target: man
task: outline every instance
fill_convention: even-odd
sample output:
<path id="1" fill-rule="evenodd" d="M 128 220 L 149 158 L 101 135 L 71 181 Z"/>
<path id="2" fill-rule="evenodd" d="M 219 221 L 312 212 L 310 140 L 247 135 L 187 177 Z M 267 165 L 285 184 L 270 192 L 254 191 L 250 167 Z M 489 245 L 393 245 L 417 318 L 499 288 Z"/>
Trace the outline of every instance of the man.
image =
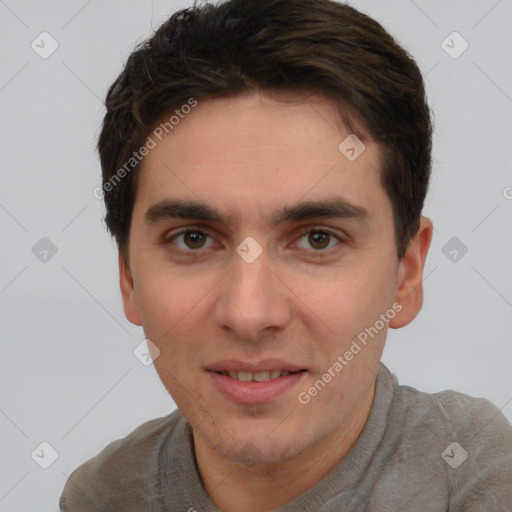
<path id="1" fill-rule="evenodd" d="M 168 416 L 149 421 L 78 468 L 68 480 L 59 504 L 62 511 L 116 510 L 261 512 L 266 511 L 479 511 L 512 509 L 512 426 L 491 402 L 450 391 L 430 395 L 400 384 L 380 361 L 388 329 L 406 326 L 422 309 L 422 275 L 433 231 L 432 220 L 421 215 L 431 170 L 431 123 L 422 78 L 415 62 L 378 23 L 344 4 L 323 0 L 232 0 L 216 6 L 195 7 L 178 12 L 132 54 L 106 96 L 107 111 L 98 145 L 102 164 L 107 224 L 119 247 L 120 282 L 125 314 L 130 322 L 143 327 L 158 375 L 179 408 Z"/>

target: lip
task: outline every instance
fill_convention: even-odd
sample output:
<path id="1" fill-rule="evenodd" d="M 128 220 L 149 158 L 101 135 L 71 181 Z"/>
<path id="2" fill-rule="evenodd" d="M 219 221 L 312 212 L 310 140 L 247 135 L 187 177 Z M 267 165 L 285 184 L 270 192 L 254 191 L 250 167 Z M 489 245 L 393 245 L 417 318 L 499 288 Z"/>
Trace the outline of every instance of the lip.
<path id="1" fill-rule="evenodd" d="M 297 372 L 306 368 L 299 366 L 277 359 L 267 359 L 257 362 L 246 362 L 238 360 L 222 360 L 208 365 L 204 368 L 214 372 L 223 371 L 244 372 L 255 373 L 270 370 L 276 370 L 292 372 Z"/>
<path id="2" fill-rule="evenodd" d="M 298 384 L 305 376 L 308 372 L 302 371 L 262 382 L 249 381 L 249 382 L 239 381 L 228 376 L 223 375 L 212 370 L 205 371 L 210 377 L 216 390 L 220 392 L 226 399 L 238 404 L 261 404 L 266 403 Z M 282 369 L 279 367 L 273 369 Z M 270 369 L 267 365 L 266 369 Z"/>

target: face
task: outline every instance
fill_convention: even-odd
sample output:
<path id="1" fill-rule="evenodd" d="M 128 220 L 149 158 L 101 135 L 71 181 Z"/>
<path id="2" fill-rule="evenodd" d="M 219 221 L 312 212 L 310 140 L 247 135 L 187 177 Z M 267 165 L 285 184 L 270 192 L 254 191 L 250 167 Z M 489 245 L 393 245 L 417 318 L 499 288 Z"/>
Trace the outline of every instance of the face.
<path id="1" fill-rule="evenodd" d="M 379 184 L 379 147 L 368 139 L 363 152 L 352 162 L 337 148 L 350 133 L 341 123 L 336 102 L 313 94 L 306 101 L 280 101 L 255 93 L 235 98 L 204 100 L 149 152 L 143 163 L 132 218 L 129 248 L 129 266 L 120 258 L 121 282 L 126 317 L 135 324 L 142 325 L 147 338 L 159 349 L 154 365 L 162 381 L 186 419 L 208 447 L 229 460 L 248 460 L 247 446 L 251 443 L 259 461 L 274 462 L 290 459 L 348 426 L 365 402 L 370 407 L 373 387 L 388 327 L 399 321 L 401 307 L 394 306 L 404 273 L 397 260 L 390 200 Z M 265 369 L 291 371 L 289 375 L 265 373 Z M 245 374 L 219 374 L 244 370 Z"/>

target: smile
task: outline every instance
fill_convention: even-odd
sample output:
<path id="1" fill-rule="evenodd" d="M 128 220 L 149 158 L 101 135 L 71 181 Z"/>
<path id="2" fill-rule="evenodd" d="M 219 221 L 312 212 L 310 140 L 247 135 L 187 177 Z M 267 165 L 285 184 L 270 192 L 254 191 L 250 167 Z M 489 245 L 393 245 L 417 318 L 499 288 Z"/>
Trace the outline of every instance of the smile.
<path id="1" fill-rule="evenodd" d="M 217 371 L 207 370 L 206 373 L 212 381 L 213 387 L 224 399 L 236 404 L 261 404 L 268 403 L 279 396 L 284 394 L 292 388 L 298 385 L 307 374 L 307 370 L 300 370 L 293 372 L 276 370 L 255 372 Z"/>
<path id="2" fill-rule="evenodd" d="M 241 372 L 231 371 L 225 371 L 215 372 L 223 375 L 228 376 L 233 379 L 245 382 L 255 381 L 256 382 L 262 382 L 275 379 L 284 376 L 288 375 L 291 373 L 298 373 L 278 370 L 268 370 L 254 373 L 239 371 Z"/>

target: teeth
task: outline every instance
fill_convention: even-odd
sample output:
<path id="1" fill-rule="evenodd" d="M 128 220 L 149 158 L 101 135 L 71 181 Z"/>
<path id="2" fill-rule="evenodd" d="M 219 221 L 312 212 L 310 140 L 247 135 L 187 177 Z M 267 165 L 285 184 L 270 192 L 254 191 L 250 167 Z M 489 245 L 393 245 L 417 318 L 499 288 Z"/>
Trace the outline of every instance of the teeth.
<path id="1" fill-rule="evenodd" d="M 289 375 L 290 372 L 286 371 L 273 370 L 271 371 L 265 371 L 253 373 L 247 372 L 236 372 L 230 371 L 229 376 L 234 379 L 246 382 L 252 381 L 261 382 L 266 381 L 277 378 L 281 376 Z M 228 374 L 228 372 L 223 371 L 221 372 L 224 376 Z"/>

